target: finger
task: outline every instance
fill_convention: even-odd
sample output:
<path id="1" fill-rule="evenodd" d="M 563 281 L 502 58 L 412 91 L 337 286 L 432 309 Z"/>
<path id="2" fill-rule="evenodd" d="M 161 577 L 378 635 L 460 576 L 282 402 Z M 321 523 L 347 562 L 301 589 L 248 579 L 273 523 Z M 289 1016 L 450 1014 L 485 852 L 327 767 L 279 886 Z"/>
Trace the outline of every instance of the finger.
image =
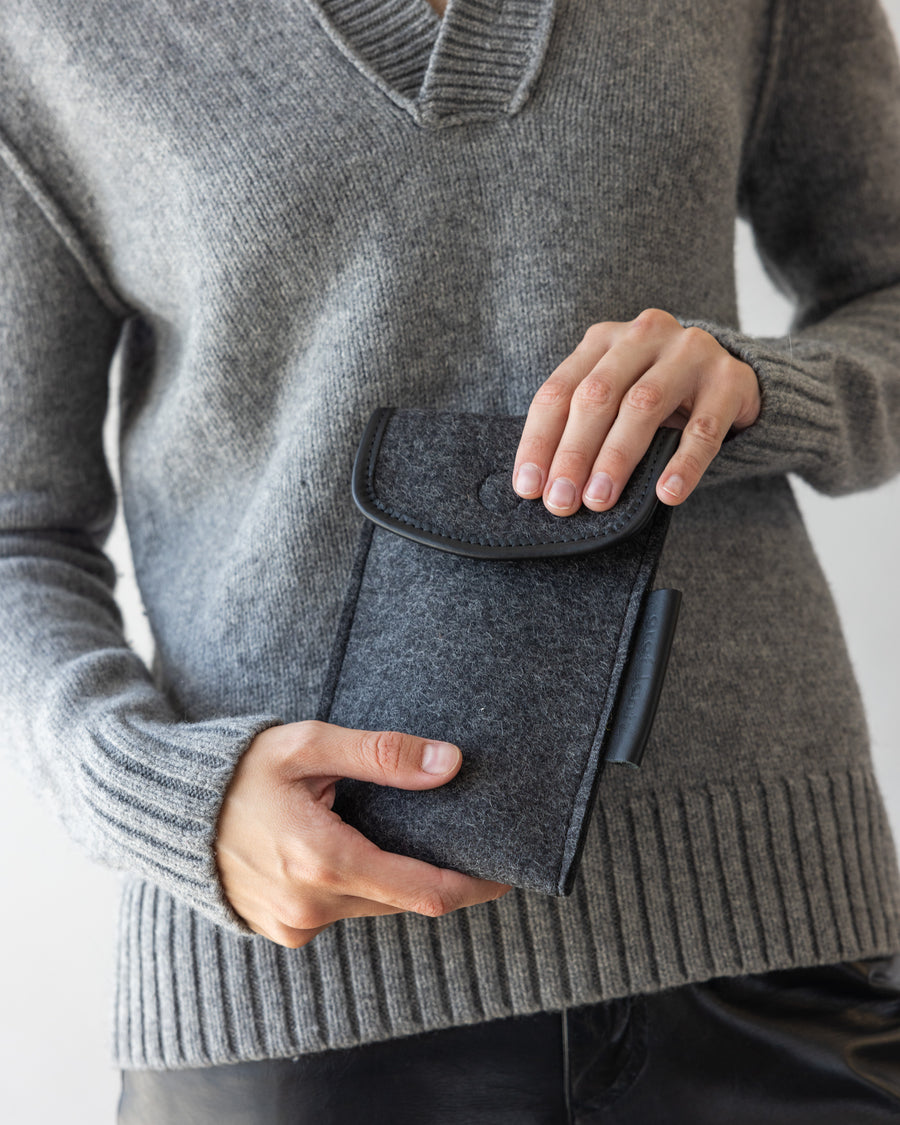
<path id="1" fill-rule="evenodd" d="M 646 453 L 658 428 L 672 418 L 682 403 L 692 401 L 697 385 L 696 375 L 678 363 L 665 360 L 652 366 L 624 395 L 616 418 L 609 430 L 592 467 L 581 497 L 584 504 L 594 511 L 607 510 L 615 504 L 638 463 Z"/>
<path id="2" fill-rule="evenodd" d="M 400 912 L 400 907 L 340 892 L 339 887 L 351 884 L 353 874 L 341 870 L 341 865 L 318 856 L 317 849 L 304 849 L 283 867 L 286 877 L 274 886 L 271 880 L 244 884 L 239 892 L 232 889 L 229 900 L 233 908 L 252 930 L 281 944 L 305 934 L 313 935 L 343 917 L 376 916 Z"/>
<path id="3" fill-rule="evenodd" d="M 443 869 L 421 864 L 427 870 L 423 876 L 405 876 L 402 884 L 394 884 L 395 873 L 374 872 L 369 881 L 376 895 L 383 894 L 399 901 L 386 902 L 379 899 L 347 894 L 305 892 L 297 895 L 296 901 L 284 903 L 261 925 L 248 922 L 252 929 L 283 944 L 286 937 L 309 934 L 313 936 L 335 922 L 346 918 L 383 916 L 406 912 L 420 913 L 435 917 L 464 906 L 469 906 L 498 898 L 510 888 L 505 885 L 491 883 L 448 871 L 456 879 L 442 880 Z M 355 885 L 367 881 L 354 874 L 352 880 Z"/>
<path id="4" fill-rule="evenodd" d="M 461 751 L 454 744 L 394 731 L 364 731 L 316 721 L 289 725 L 301 729 L 290 732 L 295 744 L 289 751 L 298 771 L 298 776 L 345 777 L 406 789 L 428 789 L 444 784 L 457 774 L 462 761 Z"/>
<path id="5" fill-rule="evenodd" d="M 283 865 L 282 878 L 277 882 L 271 879 L 243 886 L 228 897 L 235 912 L 252 928 L 270 934 L 273 924 L 298 930 L 321 928 L 345 917 L 397 913 L 401 908 L 374 898 L 370 899 L 351 893 L 350 889 L 362 885 L 367 877 L 364 873 L 351 871 L 347 865 L 352 846 L 347 845 L 348 856 L 330 855 L 328 846 L 301 849 Z M 344 825 L 348 832 L 359 835 L 356 830 Z M 369 847 L 375 846 L 362 838 Z"/>
<path id="6" fill-rule="evenodd" d="M 274 940 L 279 944 L 292 949 L 296 949 L 304 947 L 329 926 L 321 926 L 316 928 L 307 930 L 292 930 L 287 927 L 276 927 L 275 934 L 270 940 Z"/>
<path id="7" fill-rule="evenodd" d="M 341 832 L 333 837 L 331 853 L 335 875 L 334 889 L 348 895 L 403 911 L 438 917 L 453 910 L 498 898 L 509 890 L 508 885 L 480 879 L 409 857 L 380 849 L 355 829 L 341 822 Z"/>
<path id="8" fill-rule="evenodd" d="M 379 871 L 377 881 L 373 882 L 369 893 L 389 906 L 430 917 L 438 917 L 464 907 L 468 907 L 495 900 L 507 893 L 511 888 L 506 884 L 475 878 L 450 869 L 441 868 L 404 856 L 384 852 L 383 856 L 390 857 Z"/>
<path id="9" fill-rule="evenodd" d="M 381 849 L 332 811 L 318 806 L 315 810 L 315 834 L 296 833 L 294 846 L 286 853 L 282 852 L 281 875 L 276 885 L 262 886 L 254 883 L 249 891 L 229 898 L 241 916 L 272 932 L 267 920 L 274 917 L 282 925 L 299 930 L 315 929 L 344 917 L 412 911 L 433 916 L 498 897 L 509 888 L 505 885 L 475 878 Z"/>
<path id="10" fill-rule="evenodd" d="M 308 893 L 299 894 L 294 902 L 282 904 L 264 923 L 264 932 L 270 937 L 279 934 L 279 940 L 285 936 L 309 934 L 313 936 L 334 923 L 345 918 L 384 916 L 403 912 L 401 907 L 355 896 L 330 894 L 318 896 Z"/>
<path id="11" fill-rule="evenodd" d="M 708 387 L 699 397 L 682 432 L 678 448 L 661 475 L 656 488 L 658 499 L 672 506 L 682 503 L 692 492 L 718 452 L 742 405 L 733 390 L 727 387 Z"/>
<path id="12" fill-rule="evenodd" d="M 558 366 L 541 386 L 532 399 L 517 449 L 513 472 L 513 485 L 516 492 L 526 498 L 538 498 L 544 492 L 552 459 L 566 426 L 572 394 L 612 345 L 620 325 L 613 323 L 591 325 L 573 352 Z"/>
<path id="13" fill-rule="evenodd" d="M 270 923 L 264 927 L 248 922 L 249 928 L 255 933 L 277 944 L 287 948 L 296 949 L 308 944 L 312 939 L 328 927 L 324 925 L 310 930 L 296 929 L 284 925 L 273 918 Z"/>
<path id="14" fill-rule="evenodd" d="M 573 391 L 567 421 L 551 463 L 543 496 L 546 507 L 556 515 L 569 515 L 580 507 L 585 484 L 591 479 L 591 499 L 601 504 L 612 491 L 612 479 L 591 471 L 601 448 L 615 421 L 626 393 L 655 363 L 659 354 L 659 340 L 634 325 L 628 327 Z"/>
<path id="15" fill-rule="evenodd" d="M 343 869 L 343 862 L 329 859 L 327 841 L 323 851 L 318 846 L 298 848 L 294 854 L 283 853 L 282 877 L 276 881 L 269 879 L 242 884 L 239 890 L 231 889 L 229 901 L 236 912 L 252 930 L 282 944 L 299 943 L 304 934 L 313 935 L 342 918 L 364 916 L 378 916 L 400 912 L 400 907 L 342 892 L 341 888 L 354 882 L 354 874 Z M 334 817 L 335 822 L 341 826 L 340 818 Z M 353 829 L 347 829 L 353 835 L 358 835 Z"/>
<path id="16" fill-rule="evenodd" d="M 284 911 L 286 917 L 296 924 L 292 925 L 274 916 L 263 926 L 247 923 L 254 932 L 288 948 L 300 948 L 339 919 L 368 916 L 381 916 L 409 912 L 436 918 L 459 908 L 497 899 L 510 890 L 510 886 L 476 879 L 409 859 L 408 864 L 424 869 L 424 882 L 417 872 L 411 876 L 407 871 L 401 877 L 403 885 L 389 888 L 387 893 L 402 899 L 403 905 L 348 895 L 343 895 L 318 903 L 307 898 L 295 908 Z M 408 858 L 383 852 L 383 856 L 404 860 Z"/>

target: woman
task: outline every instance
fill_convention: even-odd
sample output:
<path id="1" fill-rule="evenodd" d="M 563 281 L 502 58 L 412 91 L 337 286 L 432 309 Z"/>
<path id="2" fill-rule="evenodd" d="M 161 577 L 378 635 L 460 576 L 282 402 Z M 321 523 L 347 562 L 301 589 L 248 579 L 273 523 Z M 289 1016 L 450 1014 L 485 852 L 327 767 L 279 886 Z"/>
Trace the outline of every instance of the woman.
<path id="1" fill-rule="evenodd" d="M 451 0 L 443 17 L 419 0 L 189 0 L 177 5 L 11 0 L 0 15 L 4 343 L 2 436 L 4 730 L 92 855 L 126 872 L 115 1047 L 125 1074 L 121 1121 L 592 1121 L 758 1121 L 759 1072 L 767 1075 L 766 1113 L 775 1120 L 880 1120 L 900 1107 L 900 1078 L 880 1054 L 900 1019 L 889 973 L 900 944 L 900 880 L 837 618 L 784 475 L 794 471 L 827 493 L 874 485 L 900 467 L 900 116 L 896 60 L 882 14 L 872 0 L 741 0 L 596 6 L 564 0 Z M 451 780 L 461 756 L 423 732 L 356 732 L 312 721 L 359 526 L 346 488 L 356 439 L 372 408 L 383 403 L 525 415 L 514 487 L 558 516 L 610 507 L 659 423 L 683 425 L 682 442 L 660 481 L 659 499 L 677 508 L 658 579 L 685 591 L 685 611 L 645 767 L 607 780 L 571 899 L 546 899 L 379 852 L 330 812 L 333 779 L 347 775 L 420 790 Z M 100 438 L 110 363 L 120 349 L 122 493 L 139 583 L 158 647 L 152 676 L 125 646 L 102 545 L 114 503 Z M 786 340 L 751 339 L 737 330 L 732 258 L 735 215 L 748 216 L 769 269 L 797 302 L 796 331 Z M 772 1107 L 772 1059 L 786 1060 Z"/>

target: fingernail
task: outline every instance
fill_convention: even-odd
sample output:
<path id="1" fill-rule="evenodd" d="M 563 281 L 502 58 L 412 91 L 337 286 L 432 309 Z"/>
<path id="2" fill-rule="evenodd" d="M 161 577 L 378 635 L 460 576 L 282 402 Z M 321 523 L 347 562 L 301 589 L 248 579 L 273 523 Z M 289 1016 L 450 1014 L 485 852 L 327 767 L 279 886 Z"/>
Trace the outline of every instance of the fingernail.
<path id="1" fill-rule="evenodd" d="M 684 482 L 682 477 L 677 474 L 673 474 L 663 483 L 662 490 L 676 499 L 682 495 L 684 490 Z"/>
<path id="2" fill-rule="evenodd" d="M 613 483 L 611 477 L 603 471 L 594 475 L 590 481 L 584 497 L 593 502 L 604 503 L 608 500 L 612 492 Z"/>
<path id="3" fill-rule="evenodd" d="M 574 504 L 576 490 L 573 482 L 565 478 L 558 478 L 553 484 L 548 495 L 547 500 L 548 505 L 560 509 L 565 509 L 570 507 Z"/>
<path id="4" fill-rule="evenodd" d="M 531 463 L 521 465 L 516 475 L 515 486 L 517 492 L 522 493 L 533 493 L 539 491 L 541 488 L 542 479 L 540 469 L 535 465 Z"/>
<path id="5" fill-rule="evenodd" d="M 422 771 L 432 774 L 445 774 L 455 767 L 461 756 L 459 749 L 455 745 L 444 743 L 430 743 L 425 746 L 422 759 Z"/>

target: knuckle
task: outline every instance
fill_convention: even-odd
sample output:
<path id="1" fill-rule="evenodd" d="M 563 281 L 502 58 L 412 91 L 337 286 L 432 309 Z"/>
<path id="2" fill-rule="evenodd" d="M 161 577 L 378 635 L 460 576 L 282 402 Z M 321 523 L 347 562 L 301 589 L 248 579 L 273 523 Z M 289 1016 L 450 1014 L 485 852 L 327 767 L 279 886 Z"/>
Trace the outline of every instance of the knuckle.
<path id="1" fill-rule="evenodd" d="M 656 308 L 646 308 L 631 323 L 630 328 L 631 334 L 639 336 L 657 334 L 669 328 L 674 321 L 673 317 L 663 310 Z"/>
<path id="2" fill-rule="evenodd" d="M 710 344 L 714 342 L 712 337 L 708 333 L 696 326 L 689 326 L 683 330 L 681 338 L 682 345 L 691 351 L 708 349 Z"/>
<path id="3" fill-rule="evenodd" d="M 532 405 L 543 408 L 550 407 L 555 407 L 568 400 L 568 388 L 564 380 L 551 377 L 539 387 L 532 400 Z"/>
<path id="4" fill-rule="evenodd" d="M 441 889 L 432 889 L 417 898 L 412 908 L 413 912 L 429 917 L 436 918 L 452 911 L 455 907 L 450 895 Z"/>
<path id="5" fill-rule="evenodd" d="M 284 920 L 284 912 L 295 910 L 297 901 L 311 888 L 317 888 L 326 884 L 328 879 L 324 862 L 312 856 L 300 859 L 285 857 L 279 858 L 276 876 L 280 891 L 280 903 L 278 917 Z"/>
<path id="6" fill-rule="evenodd" d="M 613 402 L 615 391 L 612 380 L 608 377 L 593 373 L 583 380 L 576 389 L 573 395 L 573 404 L 588 412 L 605 412 Z"/>
<path id="7" fill-rule="evenodd" d="M 308 944 L 311 939 L 310 935 L 303 935 L 292 932 L 289 927 L 284 926 L 280 926 L 275 929 L 273 937 L 276 943 L 288 949 L 296 950 Z"/>
<path id="8" fill-rule="evenodd" d="M 330 920 L 321 906 L 317 904 L 305 903 L 293 903 L 278 913 L 277 918 L 281 924 L 292 930 L 309 930 L 316 929 L 327 924 Z"/>
<path id="9" fill-rule="evenodd" d="M 707 414 L 700 414 L 691 418 L 686 428 L 687 435 L 715 451 L 720 447 L 722 438 L 722 427 L 715 416 Z"/>
<path id="10" fill-rule="evenodd" d="M 745 388 L 749 388 L 755 391 L 759 389 L 759 381 L 755 370 L 747 363 L 734 357 L 729 352 L 723 358 L 723 365 L 732 381 L 744 384 Z"/>
<path id="11" fill-rule="evenodd" d="M 307 745 L 315 741 L 325 733 L 326 724 L 318 720 L 311 719 L 299 721 L 293 724 L 295 737 L 298 743 L 302 745 Z"/>
<path id="12" fill-rule="evenodd" d="M 398 771 L 402 763 L 403 753 L 403 737 L 400 733 L 393 731 L 371 732 L 365 737 L 363 747 L 365 754 L 377 767 L 383 773 L 393 775 Z"/>
<path id="13" fill-rule="evenodd" d="M 573 447 L 561 447 L 558 450 L 550 476 L 552 478 L 559 475 L 566 476 L 574 472 L 576 476 L 583 471 L 585 466 L 591 463 L 592 459 L 585 450 Z"/>
<path id="14" fill-rule="evenodd" d="M 654 382 L 644 379 L 632 386 L 626 394 L 625 403 L 632 410 L 643 414 L 657 412 L 662 404 L 664 396 L 662 388 Z"/>
<path id="15" fill-rule="evenodd" d="M 688 449 L 679 454 L 678 463 L 684 475 L 690 478 L 697 479 L 704 473 L 709 463 L 709 459 L 703 457 Z"/>
<path id="16" fill-rule="evenodd" d="M 284 900 L 273 907 L 273 916 L 279 926 L 292 929 L 305 929 L 306 908 L 295 900 Z"/>
<path id="17" fill-rule="evenodd" d="M 723 353 L 717 357 L 717 361 L 713 369 L 713 373 L 722 384 L 738 392 L 751 387 L 755 389 L 758 385 L 755 373 L 746 364 L 727 353 Z"/>
<path id="18" fill-rule="evenodd" d="M 593 323 L 586 330 L 581 340 L 577 346 L 576 350 L 593 350 L 599 347 L 604 347 L 607 341 L 608 335 L 608 329 L 606 323 Z"/>
<path id="19" fill-rule="evenodd" d="M 614 476 L 620 473 L 629 466 L 629 457 L 627 451 L 617 444 L 609 444 L 608 442 L 603 445 L 602 454 L 603 464 L 607 471 L 611 472 Z"/>
<path id="20" fill-rule="evenodd" d="M 719 346 L 716 340 L 705 331 L 693 325 L 683 330 L 677 343 L 676 355 L 681 363 L 696 368 L 699 363 L 705 372 L 719 378 L 725 371 L 725 366 L 717 362 Z"/>
<path id="21" fill-rule="evenodd" d="M 317 743 L 325 736 L 327 725 L 317 720 L 303 720 L 291 725 L 291 737 L 283 739 L 280 746 L 281 754 L 281 765 L 291 774 L 296 773 L 297 765 L 308 758 L 312 753 Z"/>
<path id="22" fill-rule="evenodd" d="M 308 758 L 308 752 L 314 738 L 303 723 L 276 725 L 263 731 L 254 738 L 250 745 L 250 752 L 237 764 L 239 769 L 253 758 L 262 762 L 266 771 L 271 771 L 273 778 L 281 782 L 292 782 L 302 770 L 304 761 Z"/>
<path id="23" fill-rule="evenodd" d="M 306 885 L 329 892 L 338 892 L 341 888 L 341 879 L 334 867 L 323 859 L 312 859 L 306 866 L 303 876 L 303 880 Z"/>
<path id="24" fill-rule="evenodd" d="M 542 463 L 552 455 L 553 449 L 549 440 L 545 435 L 536 433 L 523 438 L 519 451 L 521 461 L 528 461 Z"/>

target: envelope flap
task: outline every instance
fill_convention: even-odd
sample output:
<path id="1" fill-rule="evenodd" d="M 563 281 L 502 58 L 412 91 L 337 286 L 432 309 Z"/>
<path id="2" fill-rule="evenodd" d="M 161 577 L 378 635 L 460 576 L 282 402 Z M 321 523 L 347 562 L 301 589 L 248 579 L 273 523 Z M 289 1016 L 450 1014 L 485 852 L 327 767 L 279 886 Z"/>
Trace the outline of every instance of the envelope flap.
<path id="1" fill-rule="evenodd" d="M 573 555 L 602 549 L 631 536 L 646 524 L 658 504 L 654 489 L 660 474 L 679 442 L 679 430 L 660 428 L 613 509 L 600 513 L 583 508 L 565 518 L 552 515 L 539 500 L 521 500 L 512 488 L 512 468 L 525 417 L 386 407 L 374 411 L 361 440 L 353 472 L 353 498 L 364 515 L 377 525 L 420 543 L 464 556 L 497 559 L 535 558 Z"/>

